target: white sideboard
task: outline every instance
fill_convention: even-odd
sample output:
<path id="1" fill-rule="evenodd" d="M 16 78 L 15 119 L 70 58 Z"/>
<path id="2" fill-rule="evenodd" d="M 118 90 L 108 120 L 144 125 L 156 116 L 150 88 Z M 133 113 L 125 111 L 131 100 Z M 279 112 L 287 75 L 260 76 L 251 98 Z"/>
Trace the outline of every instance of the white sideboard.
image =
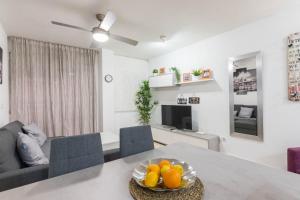
<path id="1" fill-rule="evenodd" d="M 165 145 L 182 142 L 190 144 L 196 146 L 216 151 L 220 151 L 220 140 L 219 136 L 211 134 L 201 134 L 193 132 L 184 131 L 168 129 L 163 127 L 159 125 L 152 125 L 151 127 L 154 141 L 156 147 L 159 147 L 159 145 Z"/>

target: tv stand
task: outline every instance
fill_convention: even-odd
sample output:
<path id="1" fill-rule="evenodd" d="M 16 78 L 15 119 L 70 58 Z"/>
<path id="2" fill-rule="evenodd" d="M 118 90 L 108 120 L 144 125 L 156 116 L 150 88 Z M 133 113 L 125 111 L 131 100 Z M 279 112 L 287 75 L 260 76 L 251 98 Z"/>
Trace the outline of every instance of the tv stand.
<path id="1" fill-rule="evenodd" d="M 216 151 L 220 151 L 220 140 L 219 136 L 212 134 L 201 133 L 191 130 L 179 130 L 173 127 L 171 127 L 160 125 L 151 125 L 152 132 L 154 141 L 158 144 L 161 145 L 166 145 L 174 143 L 182 142 L 208 149 Z"/>

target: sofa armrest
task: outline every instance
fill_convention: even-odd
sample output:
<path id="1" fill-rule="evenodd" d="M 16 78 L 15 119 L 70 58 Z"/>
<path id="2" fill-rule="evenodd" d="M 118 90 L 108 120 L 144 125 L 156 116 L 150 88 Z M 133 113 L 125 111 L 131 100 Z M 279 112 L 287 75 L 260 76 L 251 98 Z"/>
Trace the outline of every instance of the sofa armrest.
<path id="1" fill-rule="evenodd" d="M 6 190 L 11 189 L 35 182 L 47 179 L 48 177 L 48 173 L 49 165 L 37 165 L 39 166 L 28 167 L 16 170 L 14 170 L 6 172 L 0 174 L 0 192 Z"/>

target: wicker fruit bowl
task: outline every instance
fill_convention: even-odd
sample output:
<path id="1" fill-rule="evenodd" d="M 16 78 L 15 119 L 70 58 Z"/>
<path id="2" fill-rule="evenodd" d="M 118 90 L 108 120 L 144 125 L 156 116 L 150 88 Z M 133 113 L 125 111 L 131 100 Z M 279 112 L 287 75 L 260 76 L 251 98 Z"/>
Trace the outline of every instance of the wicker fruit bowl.
<path id="1" fill-rule="evenodd" d="M 188 188 L 195 184 L 196 178 L 196 171 L 186 162 L 175 159 L 161 158 L 157 158 L 140 163 L 134 170 L 132 176 L 136 183 L 141 187 L 150 189 L 150 190 L 159 192 L 166 191 L 176 191 Z"/>

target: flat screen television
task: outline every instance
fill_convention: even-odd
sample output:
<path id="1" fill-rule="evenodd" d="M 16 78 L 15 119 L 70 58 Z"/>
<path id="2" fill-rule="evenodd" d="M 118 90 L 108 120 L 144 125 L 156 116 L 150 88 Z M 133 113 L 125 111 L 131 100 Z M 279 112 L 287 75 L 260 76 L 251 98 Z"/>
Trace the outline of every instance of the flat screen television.
<path id="1" fill-rule="evenodd" d="M 187 106 L 171 105 L 163 105 L 161 106 L 162 118 L 162 125 L 164 125 L 174 127 L 178 129 L 185 129 L 192 130 L 192 121 L 191 106 Z"/>

